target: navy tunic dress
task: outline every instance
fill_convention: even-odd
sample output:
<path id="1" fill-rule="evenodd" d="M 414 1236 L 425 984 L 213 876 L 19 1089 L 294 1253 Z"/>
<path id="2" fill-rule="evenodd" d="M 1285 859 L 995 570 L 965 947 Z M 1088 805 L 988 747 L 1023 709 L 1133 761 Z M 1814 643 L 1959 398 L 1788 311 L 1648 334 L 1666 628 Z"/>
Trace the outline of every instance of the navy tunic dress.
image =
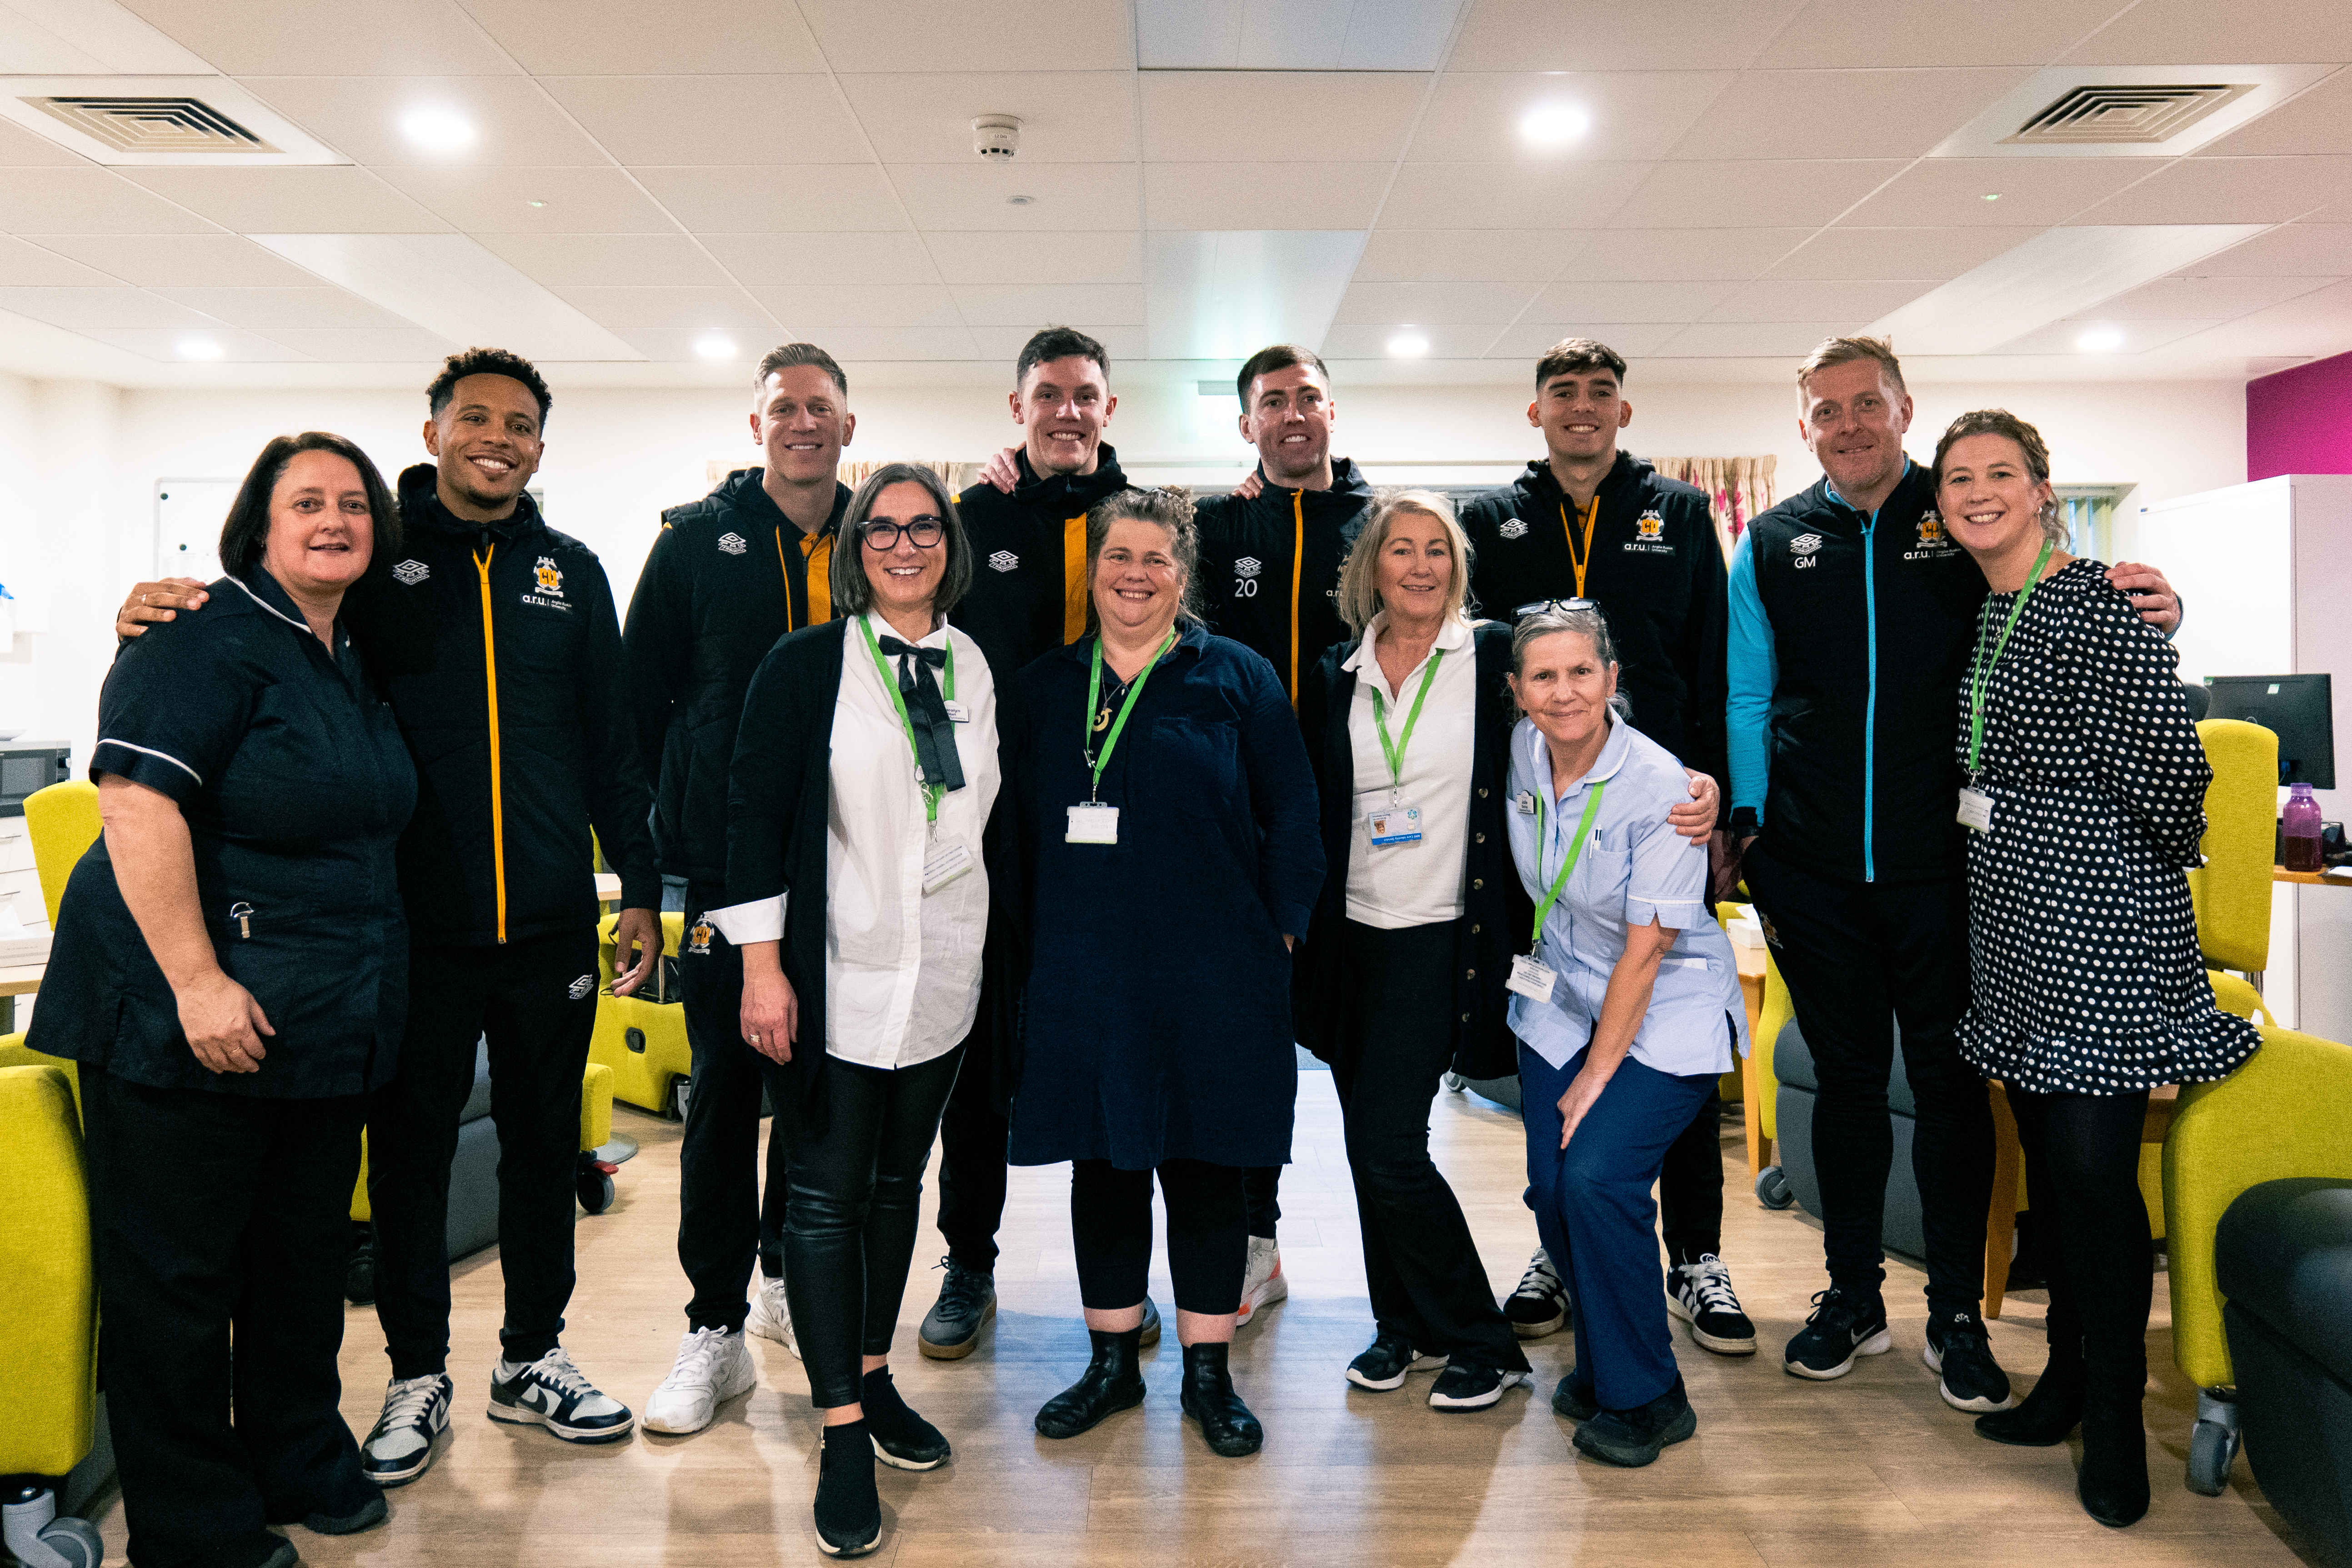
<path id="1" fill-rule="evenodd" d="M 1048 653 L 1014 676 L 1001 710 L 1032 961 L 1024 1004 L 1024 1063 L 1013 1109 L 1010 1159 L 1015 1165 L 1104 1159 L 1121 1170 L 1149 1170 L 1171 1158 L 1249 1168 L 1287 1163 L 1297 1078 L 1288 1009 L 1291 964 L 1282 936 L 1304 934 L 1324 875 L 1315 784 L 1298 725 L 1272 666 L 1244 646 L 1190 624 L 1147 680 L 1101 778 L 1098 799 L 1120 810 L 1116 845 L 1066 843 L 1067 808 L 1089 799 L 1090 772 L 1084 755 L 1093 637 Z M 1103 695 L 1114 716 L 1127 688 L 1105 665 Z"/>

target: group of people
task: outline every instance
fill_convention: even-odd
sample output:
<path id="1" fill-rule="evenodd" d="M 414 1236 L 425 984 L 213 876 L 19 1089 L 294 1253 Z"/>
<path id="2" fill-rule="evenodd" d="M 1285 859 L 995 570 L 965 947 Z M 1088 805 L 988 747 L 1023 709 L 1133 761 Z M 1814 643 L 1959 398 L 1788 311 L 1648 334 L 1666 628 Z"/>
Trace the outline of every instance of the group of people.
<path id="1" fill-rule="evenodd" d="M 124 605 L 92 763 L 107 826 L 68 886 L 33 1044 L 82 1062 L 109 1393 L 135 1563 L 279 1568 L 297 1558 L 270 1523 L 358 1531 L 434 1461 L 453 1405 L 444 1228 L 456 1121 L 486 1044 L 498 1124 L 505 1315 L 488 1413 L 579 1443 L 625 1439 L 638 1422 L 563 1350 L 578 1095 L 597 990 L 591 840 L 623 879 L 614 994 L 633 992 L 662 957 L 661 875 L 685 889 L 679 976 L 694 1063 L 679 1163 L 688 1330 L 643 1425 L 690 1434 L 755 1384 L 751 1332 L 793 1346 L 823 1427 L 814 1526 L 827 1554 L 871 1551 L 883 1531 L 874 1465 L 934 1469 L 953 1445 L 901 1397 L 887 1365 L 935 1139 L 945 1275 L 917 1348 L 954 1361 L 985 1333 L 1008 1166 L 1066 1163 L 1088 1361 L 1034 1426 L 1066 1439 L 1145 1400 L 1154 1180 L 1165 1205 L 1184 1413 L 1220 1456 L 1264 1444 L 1227 1361 L 1235 1329 L 1282 1295 L 1277 1174 L 1290 1154 L 1297 1040 L 1331 1066 L 1361 1222 L 1373 1337 L 1344 1375 L 1374 1392 L 1433 1371 L 1433 1406 L 1477 1411 L 1532 1379 L 1521 1343 L 1573 1321 L 1576 1360 L 1551 1396 L 1586 1455 L 1641 1466 L 1696 1430 L 1670 1324 L 1723 1355 L 1758 1348 L 1722 1259 L 1718 1079 L 1748 1043 L 1734 960 L 1710 900 L 1746 878 L 1817 1063 L 1828 1288 L 1782 1358 L 1791 1374 L 1830 1380 L 1889 1345 L 1878 1229 L 1891 1147 L 1884 1101 L 1899 1019 L 1929 1246 L 1927 1365 L 1995 1441 L 2054 1444 L 2083 1425 L 2084 1508 L 2120 1525 L 2147 1506 L 2138 1414 L 2150 1265 L 2134 1172 L 2147 1089 L 2228 1073 L 2256 1037 L 2212 1007 L 2186 900 L 2207 774 L 2164 641 L 2179 611 L 2160 574 L 2064 556 L 2039 435 L 2000 410 L 1963 416 L 1923 468 L 1902 452 L 1911 404 L 1885 344 L 1833 338 L 1800 368 L 1801 426 L 1827 478 L 1746 529 L 1727 572 L 1706 499 L 1623 451 L 1625 362 L 1577 338 L 1542 357 L 1528 416 L 1548 449 L 1515 483 L 1462 510 L 1431 490 L 1375 493 L 1333 447 L 1334 389 L 1311 351 L 1277 344 L 1241 368 L 1239 427 L 1261 462 L 1229 498 L 1130 486 L 1111 447 L 1108 355 L 1082 332 L 1049 327 L 1022 349 L 1009 405 L 1024 437 L 958 495 L 925 466 L 882 464 L 853 491 L 836 478 L 856 426 L 841 366 L 814 344 L 784 344 L 758 366 L 749 429 L 761 459 L 663 520 L 623 626 L 594 554 L 542 521 L 530 497 L 551 399 L 532 366 L 497 349 L 455 354 L 428 390 L 427 452 L 393 494 L 356 445 L 320 432 L 272 441 L 239 490 L 214 584 L 142 583 Z M 2046 1372 L 2020 1405 L 1977 1318 L 1976 1256 L 1991 1171 L 1987 1078 L 2006 1085 L 2056 1247 Z M 1429 1106 L 1445 1073 L 1521 1080 L 1538 1251 L 1502 1303 L 1429 1145 Z M 364 1440 L 338 1415 L 340 1237 L 364 1128 L 390 1384 Z"/>

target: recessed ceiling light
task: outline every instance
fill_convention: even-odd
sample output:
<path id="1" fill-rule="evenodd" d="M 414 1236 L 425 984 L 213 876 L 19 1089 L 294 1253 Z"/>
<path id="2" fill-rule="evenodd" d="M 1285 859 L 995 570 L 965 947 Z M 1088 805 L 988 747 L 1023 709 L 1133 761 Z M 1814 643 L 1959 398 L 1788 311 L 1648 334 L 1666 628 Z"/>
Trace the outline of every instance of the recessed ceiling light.
<path id="1" fill-rule="evenodd" d="M 219 360 L 225 355 L 221 344 L 207 339 L 191 338 L 180 341 L 176 345 L 178 353 L 184 359 L 207 361 Z"/>
<path id="2" fill-rule="evenodd" d="M 1036 199 L 1034 195 L 1013 195 L 1006 198 L 1008 205 L 1013 205 L 1018 206 L 1024 206 L 1034 204 Z"/>
<path id="3" fill-rule="evenodd" d="M 707 361 L 727 361 L 736 357 L 738 352 L 735 341 L 722 334 L 711 333 L 698 337 L 694 343 L 694 351 L 698 357 Z"/>
<path id="4" fill-rule="evenodd" d="M 1414 327 L 1408 325 L 1391 337 L 1386 345 L 1387 351 L 1393 357 L 1415 358 L 1424 356 L 1430 352 L 1431 344 L 1426 336 Z"/>
<path id="5" fill-rule="evenodd" d="M 2001 192 L 1986 193 L 1981 199 L 1986 202 L 1996 202 L 2001 198 Z"/>
<path id="6" fill-rule="evenodd" d="M 1591 129 L 1591 117 L 1583 109 L 1571 104 L 1556 103 L 1538 106 L 1525 112 L 1518 123 L 1518 132 L 1524 142 L 1537 150 L 1557 150 L 1580 140 Z"/>
<path id="7" fill-rule="evenodd" d="M 427 153 L 445 155 L 458 153 L 472 146 L 477 137 L 472 122 L 453 110 L 437 107 L 425 107 L 410 110 L 401 121 L 401 130 L 410 142 Z"/>
<path id="8" fill-rule="evenodd" d="M 528 199 L 526 205 L 533 209 L 543 209 L 550 205 L 549 202 L 542 199 Z"/>
<path id="9" fill-rule="evenodd" d="M 2111 328 L 2098 328 L 2083 332 L 2076 340 L 2076 346 L 2079 351 L 2086 353 L 2109 353 L 2122 348 L 2126 341 L 2122 331 Z"/>

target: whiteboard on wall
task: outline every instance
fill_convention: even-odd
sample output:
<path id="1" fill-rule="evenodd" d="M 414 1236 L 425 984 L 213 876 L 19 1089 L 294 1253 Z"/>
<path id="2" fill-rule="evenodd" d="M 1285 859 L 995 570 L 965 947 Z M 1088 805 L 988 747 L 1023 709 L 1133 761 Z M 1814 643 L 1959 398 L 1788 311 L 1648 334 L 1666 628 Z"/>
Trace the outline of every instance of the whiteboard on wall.
<path id="1" fill-rule="evenodd" d="M 190 577 L 207 584 L 223 575 L 216 553 L 220 533 L 241 481 L 234 479 L 168 479 L 156 481 L 154 577 Z"/>
<path id="2" fill-rule="evenodd" d="M 2284 673 L 2297 670 L 2293 599 L 2293 497 L 2288 479 L 2283 477 L 2175 499 L 2144 507 L 2138 515 L 2140 558 L 2162 571 L 2182 597 L 2183 617 L 2174 643 L 2179 656 L 2179 678 L 2193 684 L 2209 676 Z"/>

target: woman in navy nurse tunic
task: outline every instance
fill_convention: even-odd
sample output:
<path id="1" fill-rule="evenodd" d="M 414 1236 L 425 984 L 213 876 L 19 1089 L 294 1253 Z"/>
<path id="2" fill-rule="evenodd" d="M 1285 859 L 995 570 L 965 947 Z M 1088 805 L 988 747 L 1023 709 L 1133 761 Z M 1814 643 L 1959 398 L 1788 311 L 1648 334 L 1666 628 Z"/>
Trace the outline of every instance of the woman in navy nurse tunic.
<path id="1" fill-rule="evenodd" d="M 408 750 L 337 616 L 344 590 L 399 547 L 399 515 L 373 464 L 344 437 L 316 432 L 272 440 L 247 476 L 225 526 L 209 602 L 125 647 L 103 687 L 92 766 L 106 828 L 69 879 L 29 1044 L 80 1061 L 93 1235 L 102 1313 L 100 1356 L 134 1563 L 144 1568 L 285 1568 L 297 1550 L 264 1526 L 299 1521 L 317 1532 L 347 1533 L 379 1522 L 387 1510 L 340 1414 L 341 1284 L 366 1091 L 390 1079 L 404 1020 L 407 944 L 392 856 L 416 793 Z"/>
<path id="2" fill-rule="evenodd" d="M 1039 658 L 1014 677 L 1001 715 L 1026 898 L 1024 925 L 1033 953 L 1024 1005 L 1025 1058 L 1013 1108 L 1010 1162 L 1020 1165 L 1073 1162 L 1072 1230 L 1094 1359 L 1082 1380 L 1043 1407 L 1035 1425 L 1045 1436 L 1070 1437 L 1145 1396 L 1137 1361 L 1152 1231 L 1150 1199 L 1155 1171 L 1169 1215 L 1169 1252 L 1184 1363 L 1181 1405 L 1220 1455 L 1255 1452 L 1263 1431 L 1234 1390 L 1226 1361 L 1247 1253 L 1243 1170 L 1287 1163 L 1297 1077 L 1289 1020 L 1290 943 L 1305 932 L 1324 872 L 1312 773 L 1298 726 L 1271 665 L 1241 645 L 1206 633 L 1193 609 L 1198 541 L 1189 499 L 1166 490 L 1122 490 L 1087 516 L 1088 595 L 1097 633 Z"/>

